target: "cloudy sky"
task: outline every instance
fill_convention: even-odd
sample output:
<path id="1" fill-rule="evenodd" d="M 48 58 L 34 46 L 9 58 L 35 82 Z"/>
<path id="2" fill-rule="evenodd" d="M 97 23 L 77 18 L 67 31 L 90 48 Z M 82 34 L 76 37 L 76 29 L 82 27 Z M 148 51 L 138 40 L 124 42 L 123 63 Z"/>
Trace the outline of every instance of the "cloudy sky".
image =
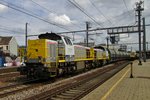
<path id="1" fill-rule="evenodd" d="M 136 20 L 134 8 L 135 8 L 135 3 L 139 1 L 140 0 L 0 0 L 0 35 L 3 36 L 15 36 L 19 45 L 23 45 L 25 44 L 25 40 L 24 36 L 25 32 L 25 24 L 27 21 L 28 25 L 28 34 L 32 34 L 33 35 L 48 32 L 58 32 L 71 31 L 87 29 L 85 23 L 89 21 L 91 29 L 98 28 L 110 27 L 128 25 L 135 25 Z M 93 38 L 96 44 L 106 43 L 106 39 L 105 39 L 107 35 L 106 31 L 94 31 L 96 32 L 92 32 L 92 34 L 98 33 L 102 33 L 104 34 L 95 35 L 91 35 L 90 38 Z M 125 35 L 127 34 L 120 35 L 121 39 L 119 43 L 139 42 L 138 41 L 138 34 L 134 33 L 136 34 Z M 150 19 L 150 15 L 149 8 L 150 0 L 144 0 L 144 10 L 142 13 L 143 17 L 146 17 L 146 24 L 149 24 Z M 75 40 L 75 42 L 80 42 L 84 41 L 85 36 L 85 32 L 81 33 L 76 33 L 74 34 Z M 150 27 L 145 27 L 147 28 L 146 33 L 147 31 L 147 41 L 150 41 L 150 40 L 148 40 L 150 37 L 149 33 Z M 73 37 L 73 34 L 65 34 L 71 37 Z M 137 48 L 137 46 L 132 44 L 133 48 Z M 37 38 L 35 37 L 31 37 L 28 39 Z M 131 45 L 129 45 L 129 48 L 131 48 Z"/>

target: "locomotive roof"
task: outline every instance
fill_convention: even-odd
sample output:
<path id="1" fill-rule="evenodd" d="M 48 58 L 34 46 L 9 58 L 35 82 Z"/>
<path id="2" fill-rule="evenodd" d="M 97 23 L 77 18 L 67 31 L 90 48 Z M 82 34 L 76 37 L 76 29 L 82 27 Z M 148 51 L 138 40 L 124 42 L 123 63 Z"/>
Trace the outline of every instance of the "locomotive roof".
<path id="1" fill-rule="evenodd" d="M 95 46 L 94 48 L 99 49 L 101 49 L 105 51 L 105 47 L 98 45 L 99 46 Z"/>
<path id="2" fill-rule="evenodd" d="M 55 33 L 48 33 L 48 32 L 44 34 L 41 34 L 37 37 L 40 39 L 44 39 L 57 40 L 61 40 L 61 36 Z"/>

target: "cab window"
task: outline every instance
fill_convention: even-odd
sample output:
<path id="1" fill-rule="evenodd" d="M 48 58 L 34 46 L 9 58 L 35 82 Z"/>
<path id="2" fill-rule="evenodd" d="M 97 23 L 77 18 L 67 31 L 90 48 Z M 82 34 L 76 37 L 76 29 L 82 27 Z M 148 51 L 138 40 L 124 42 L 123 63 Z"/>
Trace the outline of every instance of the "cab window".
<path id="1" fill-rule="evenodd" d="M 72 45 L 72 42 L 69 40 L 71 39 L 65 38 L 64 39 L 67 45 Z"/>
<path id="2" fill-rule="evenodd" d="M 67 38 L 68 41 L 70 45 L 72 45 L 72 41 L 71 43 L 70 39 Z"/>

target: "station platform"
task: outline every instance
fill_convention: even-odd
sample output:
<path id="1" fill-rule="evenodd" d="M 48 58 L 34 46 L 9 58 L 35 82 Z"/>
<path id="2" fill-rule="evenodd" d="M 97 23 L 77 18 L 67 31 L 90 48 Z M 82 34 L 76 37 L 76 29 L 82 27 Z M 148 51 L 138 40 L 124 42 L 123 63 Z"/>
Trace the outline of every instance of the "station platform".
<path id="1" fill-rule="evenodd" d="M 131 66 L 130 64 L 127 66 L 122 70 L 107 81 L 100 86 L 84 97 L 80 100 L 150 100 L 150 60 L 147 60 L 147 62 L 142 62 L 142 65 L 138 65 L 138 61 L 134 61 L 132 66 L 133 70 L 133 74 L 132 72 L 133 78 L 130 78 L 131 74 Z"/>

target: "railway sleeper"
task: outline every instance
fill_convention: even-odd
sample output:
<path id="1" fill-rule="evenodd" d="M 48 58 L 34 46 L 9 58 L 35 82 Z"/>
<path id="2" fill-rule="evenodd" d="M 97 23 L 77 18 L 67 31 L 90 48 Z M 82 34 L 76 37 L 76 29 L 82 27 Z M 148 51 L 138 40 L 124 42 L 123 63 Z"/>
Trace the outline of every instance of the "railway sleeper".
<path id="1" fill-rule="evenodd" d="M 71 93 L 63 92 L 65 93 L 61 93 L 61 95 L 68 96 L 73 96 L 74 94 L 75 93 Z"/>
<path id="2" fill-rule="evenodd" d="M 75 93 L 84 92 L 81 90 L 76 89 L 72 89 L 65 92 L 71 93 Z"/>
<path id="3" fill-rule="evenodd" d="M 77 87 L 76 90 L 78 90 L 83 91 L 87 89 L 87 87 L 85 86 L 83 87 Z"/>
<path id="4" fill-rule="evenodd" d="M 83 92 L 84 91 L 76 90 L 69 90 L 65 92 L 52 97 L 51 98 L 52 100 L 63 99 L 69 99 L 69 100 L 73 98 L 74 96 L 79 94 Z"/>
<path id="5" fill-rule="evenodd" d="M 53 97 L 49 100 L 62 100 L 62 98 Z"/>
<path id="6" fill-rule="evenodd" d="M 71 99 L 73 97 L 71 96 L 66 96 L 61 94 L 56 96 L 59 98 L 66 99 Z"/>

